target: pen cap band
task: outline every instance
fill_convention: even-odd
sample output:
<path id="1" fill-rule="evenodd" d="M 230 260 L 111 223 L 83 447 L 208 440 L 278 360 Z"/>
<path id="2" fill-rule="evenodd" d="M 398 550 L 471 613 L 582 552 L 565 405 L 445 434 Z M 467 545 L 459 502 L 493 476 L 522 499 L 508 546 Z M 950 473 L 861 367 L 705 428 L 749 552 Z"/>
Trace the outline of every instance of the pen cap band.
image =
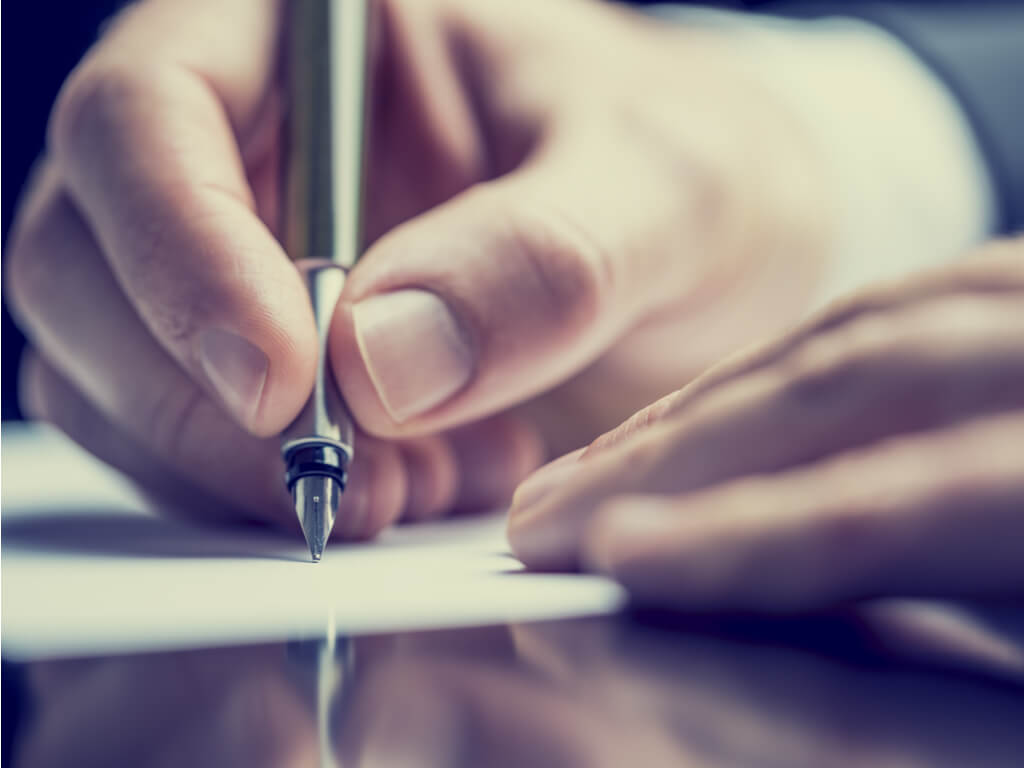
<path id="1" fill-rule="evenodd" d="M 329 444 L 310 444 L 299 445 L 285 456 L 286 466 L 285 481 L 290 492 L 299 478 L 313 475 L 320 475 L 333 478 L 340 485 L 339 490 L 344 490 L 346 486 L 349 457 L 346 453 Z"/>

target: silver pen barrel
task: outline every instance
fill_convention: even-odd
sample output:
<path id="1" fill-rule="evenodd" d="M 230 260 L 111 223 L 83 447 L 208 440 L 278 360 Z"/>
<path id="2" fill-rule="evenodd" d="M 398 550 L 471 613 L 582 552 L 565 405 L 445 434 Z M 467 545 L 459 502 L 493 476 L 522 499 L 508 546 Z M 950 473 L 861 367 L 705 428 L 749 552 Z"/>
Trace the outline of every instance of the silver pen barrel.
<path id="1" fill-rule="evenodd" d="M 286 481 L 314 561 L 319 560 L 332 529 L 354 449 L 354 427 L 334 380 L 328 360 L 327 334 L 346 274 L 360 256 L 366 122 L 369 14 L 368 0 L 292 0 L 288 32 L 289 108 L 284 207 L 285 248 L 302 273 L 308 288 L 318 334 L 318 367 L 313 391 L 301 414 L 282 436 L 282 454 L 286 468 Z"/>

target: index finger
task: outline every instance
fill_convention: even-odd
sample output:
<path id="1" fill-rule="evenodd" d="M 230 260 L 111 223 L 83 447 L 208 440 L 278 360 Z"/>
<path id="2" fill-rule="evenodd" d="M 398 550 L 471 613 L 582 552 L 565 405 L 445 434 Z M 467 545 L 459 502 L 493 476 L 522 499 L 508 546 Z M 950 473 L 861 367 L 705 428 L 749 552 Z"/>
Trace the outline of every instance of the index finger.
<path id="1" fill-rule="evenodd" d="M 142 320 L 166 350 L 208 391 L 217 396 L 239 423 L 255 432 L 268 435 L 282 428 L 299 410 L 312 382 L 315 354 L 311 310 L 302 283 L 266 224 L 259 218 L 239 143 L 257 124 L 273 82 L 279 3 L 254 3 L 243 0 L 168 2 L 156 0 L 133 7 L 77 69 L 60 95 L 50 126 L 52 151 L 71 194 L 88 221 L 118 281 Z"/>
<path id="2" fill-rule="evenodd" d="M 574 567 L 578 562 L 578 538 L 600 501 L 622 493 L 686 493 L 746 476 L 775 473 L 899 435 L 935 428 L 982 415 L 1024 406 L 1024 330 L 1015 319 L 1020 303 L 1013 295 L 986 298 L 947 298 L 883 318 L 864 317 L 846 327 L 813 339 L 776 364 L 729 381 L 635 437 L 584 458 L 568 478 L 563 470 L 529 481 L 518 494 L 511 511 L 510 537 L 517 554 L 530 565 L 549 568 Z"/>
<path id="3" fill-rule="evenodd" d="M 1024 461 L 1015 449 L 1024 433 L 1024 413 L 1016 411 L 910 436 L 776 475 L 744 479 L 697 493 L 665 497 L 620 497 L 606 502 L 585 536 L 583 557 L 592 566 L 621 580 L 638 598 L 692 610 L 733 610 L 783 613 L 810 610 L 873 597 L 1015 597 L 1024 587 L 1024 564 L 1018 548 L 1024 528 Z M 1024 656 L 1018 648 L 1013 661 L 1017 672 L 1024 670 Z"/>

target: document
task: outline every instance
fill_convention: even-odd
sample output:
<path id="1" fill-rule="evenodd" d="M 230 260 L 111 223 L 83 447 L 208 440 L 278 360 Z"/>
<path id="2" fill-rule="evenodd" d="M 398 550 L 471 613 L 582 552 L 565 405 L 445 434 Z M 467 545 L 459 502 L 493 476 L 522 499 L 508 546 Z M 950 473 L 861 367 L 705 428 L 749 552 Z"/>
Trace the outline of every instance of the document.
<path id="1" fill-rule="evenodd" d="M 597 576 L 526 573 L 506 547 L 502 514 L 394 528 L 368 544 L 331 544 L 320 563 L 312 564 L 304 541 L 283 533 L 204 527 L 152 514 L 127 480 L 48 427 L 5 423 L 2 435 L 2 525 L 0 567 L 2 646 L 4 657 L 19 660 L 218 645 L 322 636 L 326 633 L 358 634 L 536 620 L 613 612 L 623 604 L 624 594 L 615 584 Z"/>

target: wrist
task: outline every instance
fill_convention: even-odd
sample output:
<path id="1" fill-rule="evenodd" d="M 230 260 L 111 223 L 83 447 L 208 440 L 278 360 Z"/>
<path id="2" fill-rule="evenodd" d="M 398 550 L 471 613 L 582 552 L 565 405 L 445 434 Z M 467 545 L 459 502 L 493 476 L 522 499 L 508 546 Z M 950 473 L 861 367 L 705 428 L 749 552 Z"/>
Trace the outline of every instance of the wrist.
<path id="1" fill-rule="evenodd" d="M 833 228 L 824 256 L 824 268 L 813 302 L 816 306 L 863 284 L 950 261 L 991 233 L 995 211 L 994 192 L 980 150 L 958 103 L 938 79 L 898 39 L 871 24 L 844 18 L 798 21 L 743 14 L 685 10 L 672 16 L 714 29 L 737 43 L 752 75 L 760 78 L 803 126 L 805 135 L 816 147 L 828 180 Z"/>
<path id="2" fill-rule="evenodd" d="M 669 55 L 663 60 L 659 81 L 660 101 L 670 103 L 669 131 L 685 162 L 675 165 L 688 180 L 694 213 L 689 231 L 675 233 L 694 243 L 695 278 L 689 292 L 677 291 L 672 307 L 674 324 L 713 329 L 712 333 L 695 334 L 686 343 L 687 367 L 694 369 L 759 337 L 789 326 L 806 311 L 822 278 L 826 257 L 836 236 L 834 186 L 817 137 L 790 103 L 759 72 L 742 39 L 715 29 L 660 24 Z"/>

